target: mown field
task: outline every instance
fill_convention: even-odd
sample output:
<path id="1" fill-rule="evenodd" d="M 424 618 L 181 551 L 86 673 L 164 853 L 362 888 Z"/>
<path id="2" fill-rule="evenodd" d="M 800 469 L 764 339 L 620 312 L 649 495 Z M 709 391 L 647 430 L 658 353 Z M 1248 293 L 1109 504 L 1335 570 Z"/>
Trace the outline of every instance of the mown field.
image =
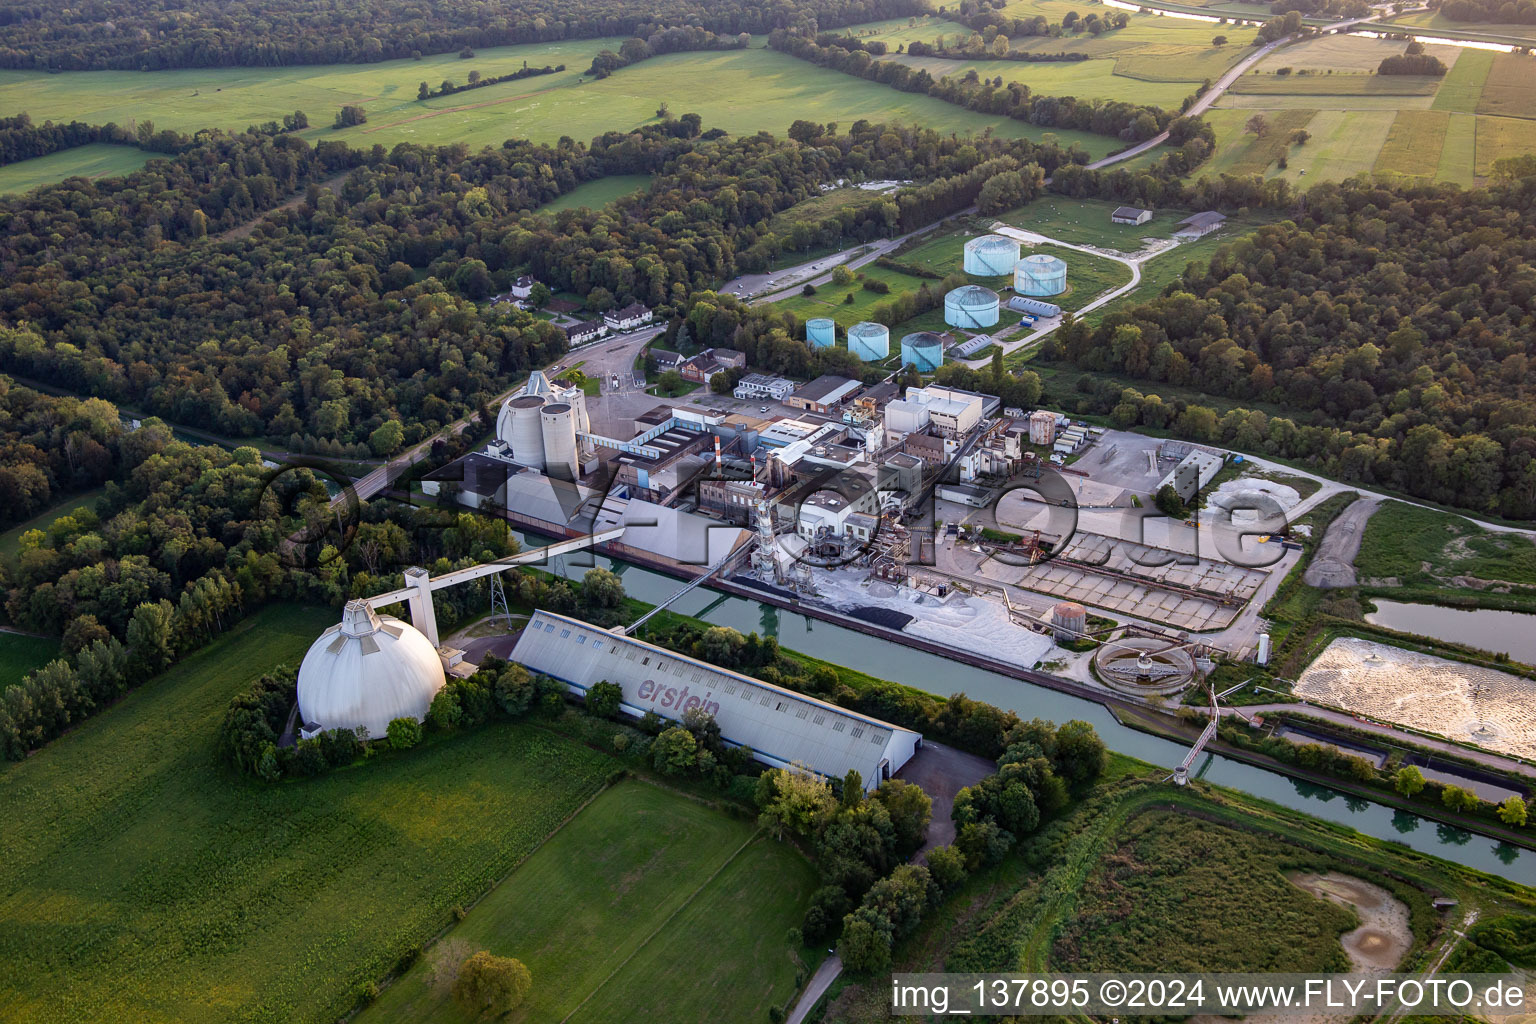
<path id="1" fill-rule="evenodd" d="M 313 780 L 271 787 L 237 778 L 215 755 L 216 731 L 231 696 L 271 666 L 295 662 L 335 613 L 318 609 L 276 606 L 244 621 L 215 643 L 22 763 L 0 767 L 0 921 L 0 1020 L 29 1021 L 331 1021 L 351 1007 L 354 992 L 377 979 L 508 872 L 604 783 L 612 760 L 527 724 L 503 724 Z"/>
<path id="2" fill-rule="evenodd" d="M 1042 197 L 1021 208 L 1001 215 L 998 219 L 1011 226 L 1039 233 L 1071 244 L 1103 247 L 1131 254 L 1143 248 L 1143 238 L 1169 238 L 1177 229 L 1178 223 L 1194 211 L 1155 209 L 1153 218 L 1142 225 L 1118 225 L 1110 217 L 1119 204 L 1101 200 L 1068 198 L 1046 192 Z"/>
<path id="3" fill-rule="evenodd" d="M 1375 71 L 1383 58 L 1403 53 L 1406 43 L 1397 40 L 1377 39 L 1355 34 L 1333 34 L 1313 38 L 1283 48 L 1267 57 L 1257 65 L 1257 70 L 1269 74 L 1281 67 L 1291 67 L 1297 71 L 1307 70 L 1326 78 L 1355 73 L 1369 75 Z M 1464 51 L 1462 47 L 1441 44 L 1428 44 L 1424 51 L 1451 66 Z M 1389 81 L 1393 78 L 1410 76 L 1383 76 Z"/>
<path id="4" fill-rule="evenodd" d="M 9 633 L 0 633 L 0 690 L 19 682 L 30 672 L 58 656 L 60 644 L 55 639 Z"/>
<path id="5" fill-rule="evenodd" d="M 154 154 L 132 147 L 97 143 L 78 147 L 0 167 L 0 194 L 24 192 L 39 185 L 51 183 L 75 176 L 96 177 L 120 176 L 141 168 Z"/>
<path id="6" fill-rule="evenodd" d="M 539 208 L 539 212 L 550 213 L 581 207 L 599 209 L 626 195 L 648 188 L 652 179 L 650 175 L 613 175 L 585 183 Z"/>
<path id="7" fill-rule="evenodd" d="M 624 1021 L 629 1020 L 711 1021 L 725 1008 L 782 1004 L 794 990 L 795 968 L 782 937 L 796 922 L 816 880 L 808 862 L 787 846 L 762 839 L 750 821 L 728 817 L 696 801 L 643 782 L 630 781 L 604 792 L 488 895 L 358 1018 L 359 1024 L 469 1020 L 433 980 L 435 965 L 481 949 L 521 959 L 530 969 L 534 986 L 518 1020 Z"/>
<path id="8" fill-rule="evenodd" d="M 163 72 L 0 73 L 0 109 L 29 112 L 34 119 L 78 119 L 96 123 L 142 121 L 189 132 L 204 127 L 240 129 L 302 108 L 315 126 L 303 134 L 310 139 L 340 139 L 359 146 L 400 143 L 496 145 L 513 136 L 553 143 L 564 135 L 584 142 L 608 130 L 626 130 L 654 121 L 662 103 L 674 114 L 698 112 L 706 125 L 735 133 L 782 132 L 797 118 L 850 123 L 858 119 L 923 123 L 964 133 L 988 130 L 1010 137 L 1042 137 L 1046 131 L 1021 122 L 974 113 L 926 96 L 900 92 L 763 49 L 663 55 L 595 81 L 582 76 L 598 49 L 617 46 L 618 39 L 490 48 L 465 61 L 454 55 L 363 65 L 266 69 L 206 69 Z M 434 88 L 446 78 L 462 83 L 472 68 L 487 77 L 520 68 L 525 60 L 532 65 L 567 64 L 565 72 L 508 82 L 425 101 L 416 100 L 417 84 L 424 79 Z M 1119 145 L 1111 138 L 1063 130 L 1054 134 L 1065 144 L 1077 142 L 1096 157 Z M 367 110 L 368 123 L 341 131 L 329 127 L 336 111 L 344 104 L 359 104 Z"/>

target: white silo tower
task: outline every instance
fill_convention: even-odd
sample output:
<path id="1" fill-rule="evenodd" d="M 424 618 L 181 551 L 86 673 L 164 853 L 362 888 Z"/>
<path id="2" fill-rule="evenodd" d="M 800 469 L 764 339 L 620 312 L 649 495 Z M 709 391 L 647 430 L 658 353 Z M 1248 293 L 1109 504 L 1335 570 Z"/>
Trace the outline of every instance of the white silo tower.
<path id="1" fill-rule="evenodd" d="M 543 406 L 539 413 L 546 476 L 573 481 L 578 479 L 579 471 L 575 414 L 572 406 L 568 403 L 556 402 Z"/>
<path id="2" fill-rule="evenodd" d="M 545 464 L 544 444 L 540 424 L 540 412 L 545 400 L 537 395 L 523 394 L 505 401 L 498 417 L 497 436 L 509 446 L 515 463 L 541 471 Z"/>

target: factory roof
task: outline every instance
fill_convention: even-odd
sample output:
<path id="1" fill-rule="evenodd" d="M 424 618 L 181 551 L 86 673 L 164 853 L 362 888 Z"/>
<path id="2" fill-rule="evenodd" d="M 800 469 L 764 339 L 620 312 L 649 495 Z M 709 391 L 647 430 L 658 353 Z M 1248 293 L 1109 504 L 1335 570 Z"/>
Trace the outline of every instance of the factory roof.
<path id="1" fill-rule="evenodd" d="M 793 398 L 810 403 L 833 405 L 847 398 L 861 386 L 859 382 L 836 375 L 823 375 L 800 387 L 794 394 Z"/>

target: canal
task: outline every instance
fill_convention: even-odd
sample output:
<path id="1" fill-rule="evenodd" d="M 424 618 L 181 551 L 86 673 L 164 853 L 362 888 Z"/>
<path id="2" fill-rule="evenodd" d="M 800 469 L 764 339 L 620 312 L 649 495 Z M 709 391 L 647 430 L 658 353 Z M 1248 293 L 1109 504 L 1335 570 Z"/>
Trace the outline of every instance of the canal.
<path id="1" fill-rule="evenodd" d="M 1092 724 L 1111 750 L 1170 768 L 1182 760 L 1187 747 L 1123 726 L 1100 704 L 947 659 L 791 611 L 701 587 L 683 597 L 669 609 L 742 632 L 776 636 L 785 648 L 944 696 L 960 692 L 1025 716 L 1060 721 L 1079 718 Z M 1195 776 L 1382 839 L 1398 842 L 1412 849 L 1536 887 L 1536 854 L 1459 829 L 1216 755 L 1209 755 L 1200 762 Z M 674 577 L 599 556 L 594 561 L 621 576 L 627 595 L 651 603 L 661 603 L 683 585 Z M 589 553 L 558 557 L 548 568 L 554 573 L 578 580 L 594 563 Z M 530 537 L 527 547 L 547 542 Z M 976 638 L 984 654 L 985 637 Z"/>

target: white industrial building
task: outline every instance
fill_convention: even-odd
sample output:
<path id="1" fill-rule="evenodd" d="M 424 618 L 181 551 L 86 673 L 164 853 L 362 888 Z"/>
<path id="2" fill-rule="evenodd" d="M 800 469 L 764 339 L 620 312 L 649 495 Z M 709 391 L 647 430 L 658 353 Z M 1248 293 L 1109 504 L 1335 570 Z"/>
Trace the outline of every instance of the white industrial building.
<path id="1" fill-rule="evenodd" d="M 963 436 L 975 428 L 985 414 L 987 402 L 984 396 L 936 385 L 921 388 L 909 387 L 903 400 L 890 402 L 886 408 L 886 429 L 896 435 L 915 432 L 931 425 L 945 436 Z"/>
<path id="2" fill-rule="evenodd" d="M 618 633 L 604 630 L 576 619 L 541 610 L 534 613 L 512 652 L 512 660 L 566 684 L 572 692 L 583 694 L 595 683 L 606 680 L 621 687 L 623 709 L 637 716 L 649 711 L 678 722 L 686 710 L 699 709 L 713 716 L 727 744 L 750 747 L 759 760 L 777 766 L 801 765 L 827 778 L 841 778 L 856 769 L 870 791 L 903 766 L 921 745 L 921 734 Z"/>
<path id="3" fill-rule="evenodd" d="M 389 722 L 397 718 L 424 719 L 433 698 L 446 682 L 445 669 L 434 643 L 411 625 L 391 616 L 380 616 L 362 599 L 347 603 L 341 623 L 325 631 L 310 647 L 299 667 L 297 690 L 302 736 L 308 739 L 322 731 L 342 728 L 366 730 L 367 739 L 384 739 Z"/>
<path id="4" fill-rule="evenodd" d="M 745 399 L 765 399 L 780 402 L 789 397 L 795 389 L 794 382 L 784 378 L 752 373 L 745 376 L 738 382 L 733 393 L 736 398 Z"/>
<path id="5" fill-rule="evenodd" d="M 567 480 L 577 479 L 580 474 L 581 455 L 577 437 L 591 432 L 584 391 L 580 387 L 551 382 L 542 371 L 533 371 L 523 389 L 503 403 L 497 419 L 497 439 L 505 445 L 513 462 Z"/>

